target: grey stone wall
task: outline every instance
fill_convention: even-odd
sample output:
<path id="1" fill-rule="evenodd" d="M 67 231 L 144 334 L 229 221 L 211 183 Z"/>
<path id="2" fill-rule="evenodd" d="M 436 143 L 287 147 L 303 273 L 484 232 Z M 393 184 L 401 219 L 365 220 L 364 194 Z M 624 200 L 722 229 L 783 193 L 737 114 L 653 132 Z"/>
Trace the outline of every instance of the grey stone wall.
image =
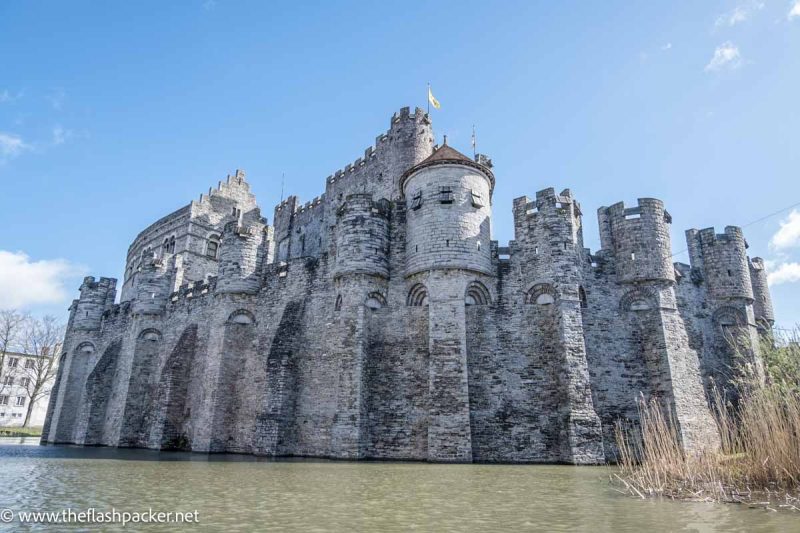
<path id="1" fill-rule="evenodd" d="M 758 366 L 757 328 L 768 329 L 774 319 L 762 260 L 747 258 L 740 229 L 688 231 L 691 265 L 671 263 L 670 217 L 661 201 L 643 198 L 631 209 L 620 203 L 598 210 L 602 249 L 593 254 L 583 244 L 581 207 L 569 190 L 546 189 L 513 202 L 515 238 L 506 248 L 491 240 L 492 176 L 487 159 L 436 161 L 430 122 L 422 110 L 402 109 L 365 155 L 327 178 L 325 192 L 305 205 L 292 195 L 275 207 L 273 224 L 263 218 L 242 172 L 140 233 L 129 250 L 121 304 L 114 304 L 116 280 L 86 278 L 72 307 L 59 374 L 48 411 L 42 442 L 296 456 L 444 461 L 598 463 L 615 458 L 613 430 L 616 422 L 637 424 L 639 399 L 656 398 L 675 418 L 686 449 L 716 445 L 706 395 L 715 384 L 729 385 L 734 361 L 730 338 Z"/>

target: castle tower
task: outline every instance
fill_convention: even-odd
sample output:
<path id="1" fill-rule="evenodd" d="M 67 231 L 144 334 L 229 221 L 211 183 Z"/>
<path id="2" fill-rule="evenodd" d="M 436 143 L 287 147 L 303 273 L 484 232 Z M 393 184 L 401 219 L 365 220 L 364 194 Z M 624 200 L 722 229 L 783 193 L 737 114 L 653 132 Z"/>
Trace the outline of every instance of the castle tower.
<path id="1" fill-rule="evenodd" d="M 385 302 L 389 273 L 389 229 L 390 207 L 388 200 L 373 201 L 372 194 L 350 194 L 337 210 L 337 219 L 334 227 L 335 259 L 333 273 L 336 296 L 334 315 L 336 326 L 332 331 L 329 340 L 335 358 L 342 362 L 336 420 L 332 432 L 331 450 L 333 455 L 343 458 L 358 458 L 363 456 L 362 435 L 363 398 L 362 391 L 362 378 L 366 348 L 365 327 L 366 314 L 372 311 L 366 308 L 382 306 Z"/>
<path id="2" fill-rule="evenodd" d="M 751 264 L 746 255 L 747 244 L 740 227 L 726 226 L 723 234 L 717 234 L 713 228 L 687 230 L 686 235 L 692 270 L 698 273 L 710 299 L 712 309 L 710 329 L 714 340 L 713 347 L 704 353 L 704 364 L 707 376 L 734 393 L 729 381 L 735 377 L 743 355 L 761 375 L 762 369 L 758 352 L 758 335 L 756 327 L 754 288 L 759 291 L 762 300 L 759 304 L 761 314 L 771 313 L 771 304 L 764 306 L 764 296 L 769 297 L 762 263 L 752 270 L 759 275 L 755 286 L 751 278 Z"/>
<path id="3" fill-rule="evenodd" d="M 767 274 L 763 259 L 759 257 L 750 258 L 749 266 L 754 302 L 753 306 L 756 323 L 761 330 L 769 330 L 774 324 L 774 312 L 768 285 L 768 281 Z"/>
<path id="4" fill-rule="evenodd" d="M 336 257 L 334 271 L 335 278 L 347 275 L 360 274 L 388 278 L 389 274 L 388 250 L 389 246 L 389 203 L 386 199 L 374 202 L 371 194 L 351 194 L 346 197 L 345 202 L 338 208 L 335 228 Z"/>
<path id="5" fill-rule="evenodd" d="M 625 208 L 624 203 L 620 202 L 609 207 L 601 207 L 598 211 L 602 249 L 612 251 L 615 259 L 617 278 L 620 283 L 655 282 L 674 282 L 674 268 L 671 257 L 670 231 L 671 217 L 660 200 L 649 198 L 638 199 L 637 207 Z"/>
<path id="6" fill-rule="evenodd" d="M 598 463 L 604 461 L 601 424 L 592 400 L 582 319 L 582 265 L 585 261 L 580 206 L 568 189 L 556 194 L 554 189 L 550 188 L 537 192 L 534 202 L 523 196 L 514 200 L 515 245 L 513 261 L 521 270 L 525 288 L 548 286 L 556 296 L 551 304 L 536 316 L 544 319 L 552 313 L 557 324 L 556 333 L 548 342 L 560 357 L 559 366 L 552 373 L 562 380 L 554 383 L 549 396 L 556 399 L 562 417 L 563 431 L 570 436 L 562 445 L 560 461 L 579 463 Z M 540 324 L 529 324 L 530 329 L 543 329 Z"/>
<path id="7" fill-rule="evenodd" d="M 219 254 L 219 270 L 216 291 L 222 293 L 241 293 L 254 294 L 258 292 L 261 286 L 261 275 L 265 252 L 265 245 L 266 226 L 259 222 L 252 222 L 248 225 L 243 225 L 237 221 L 227 223 L 224 227 Z"/>
<path id="8" fill-rule="evenodd" d="M 137 275 L 135 291 L 136 296 L 131 307 L 134 314 L 145 315 L 161 314 L 164 310 L 171 292 L 171 280 L 165 261 L 159 258 L 149 258 L 143 263 L 141 272 Z"/>
<path id="9" fill-rule="evenodd" d="M 80 330 L 99 330 L 103 312 L 113 306 L 116 295 L 116 279 L 102 277 L 96 282 L 94 277 L 89 276 L 84 279 L 80 289 L 80 296 L 78 300 L 73 301 L 71 317 L 71 329 Z"/>
<path id="10" fill-rule="evenodd" d="M 622 202 L 598 210 L 602 249 L 613 258 L 617 281 L 626 291 L 620 304 L 621 318 L 637 330 L 646 370 L 646 376 L 650 389 L 641 392 L 660 399 L 673 413 L 677 422 L 683 444 L 686 449 L 717 445 L 716 434 L 709 429 L 715 427 L 705 399 L 699 355 L 689 346 L 688 332 L 678 311 L 675 290 L 675 270 L 671 258 L 670 227 L 672 220 L 662 201 L 656 199 L 640 198 L 636 207 L 626 208 Z"/>
<path id="11" fill-rule="evenodd" d="M 429 387 L 431 416 L 428 431 L 428 459 L 436 461 L 472 461 L 472 452 L 466 348 L 465 295 L 469 283 L 481 277 L 493 275 L 490 244 L 491 234 L 490 219 L 494 176 L 488 168 L 475 162 L 444 143 L 437 151 L 402 175 L 400 183 L 406 205 L 406 275 L 410 285 L 421 284 L 426 287 L 429 310 Z"/>
<path id="12" fill-rule="evenodd" d="M 690 229 L 686 233 L 691 265 L 694 268 L 701 270 L 710 296 L 720 301 L 753 301 L 753 290 L 750 277 L 750 270 L 746 253 L 747 245 L 740 227 L 727 226 L 722 234 L 716 234 L 714 228 L 707 228 L 702 230 Z"/>

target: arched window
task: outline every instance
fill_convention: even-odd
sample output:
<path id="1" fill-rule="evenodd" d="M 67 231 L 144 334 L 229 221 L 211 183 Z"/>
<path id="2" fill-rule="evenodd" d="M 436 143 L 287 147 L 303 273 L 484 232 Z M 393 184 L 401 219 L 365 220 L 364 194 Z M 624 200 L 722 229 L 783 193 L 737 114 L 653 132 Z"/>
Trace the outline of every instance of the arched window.
<path id="1" fill-rule="evenodd" d="M 556 302 L 557 295 L 556 291 L 552 285 L 545 283 L 539 283 L 532 286 L 526 294 L 525 303 L 533 305 L 550 305 Z"/>
<path id="2" fill-rule="evenodd" d="M 587 308 L 588 306 L 588 302 L 586 292 L 583 287 L 579 287 L 578 292 L 579 296 L 580 306 L 582 308 Z"/>
<path id="3" fill-rule="evenodd" d="M 78 353 L 87 354 L 85 355 L 91 354 L 95 351 L 95 347 L 92 343 L 87 341 L 88 342 L 83 342 L 78 345 L 75 350 Z"/>
<path id="4" fill-rule="evenodd" d="M 467 288 L 465 296 L 465 305 L 486 305 L 491 304 L 491 295 L 486 287 L 480 281 L 471 281 Z"/>
<path id="5" fill-rule="evenodd" d="M 407 301 L 407 306 L 417 306 L 419 307 L 428 305 L 428 295 L 426 287 L 422 284 L 415 284 L 410 290 L 408 294 Z"/>
<path id="6" fill-rule="evenodd" d="M 335 301 L 335 305 L 334 310 L 336 311 L 340 311 L 342 307 L 342 297 L 341 295 L 337 295 L 337 297 Z"/>
<path id="7" fill-rule="evenodd" d="M 145 341 L 152 342 L 158 342 L 161 338 L 161 333 L 155 329 L 149 328 L 144 330 L 140 333 L 138 338 Z"/>
<path id="8" fill-rule="evenodd" d="M 241 309 L 236 311 L 235 311 L 229 316 L 228 321 L 229 323 L 241 325 L 250 325 L 255 323 L 255 318 L 253 314 L 247 310 Z"/>
<path id="9" fill-rule="evenodd" d="M 365 302 L 366 307 L 373 309 L 380 309 L 386 305 L 386 301 L 384 296 L 379 292 L 371 292 L 368 296 Z"/>
<path id="10" fill-rule="evenodd" d="M 207 241 L 206 256 L 212 259 L 217 259 L 220 239 L 218 235 L 211 235 Z"/>
<path id="11" fill-rule="evenodd" d="M 654 293 L 650 291 L 642 289 L 634 289 L 625 294 L 620 301 L 620 310 L 624 312 L 634 311 L 645 311 L 653 309 L 657 306 L 656 298 Z"/>

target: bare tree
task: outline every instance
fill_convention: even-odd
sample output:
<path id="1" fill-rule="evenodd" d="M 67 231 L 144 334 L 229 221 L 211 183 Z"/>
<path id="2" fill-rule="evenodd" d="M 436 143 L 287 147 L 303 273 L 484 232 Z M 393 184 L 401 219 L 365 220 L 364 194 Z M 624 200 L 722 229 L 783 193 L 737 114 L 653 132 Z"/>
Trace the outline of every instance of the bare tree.
<path id="1" fill-rule="evenodd" d="M 26 322 L 30 317 L 13 309 L 0 310 L 0 376 L 10 373 L 6 367 L 6 355 L 10 352 L 20 349 L 20 345 L 22 340 L 22 331 Z M 5 380 L 0 380 L 0 394 L 4 393 L 6 387 Z"/>
<path id="2" fill-rule="evenodd" d="M 28 426 L 35 403 L 40 399 L 50 394 L 54 383 L 65 330 L 64 325 L 58 322 L 55 317 L 46 316 L 40 319 L 30 318 L 25 322 L 24 332 L 22 336 L 22 346 L 24 353 L 34 357 L 27 358 L 20 372 L 22 376 L 22 384 L 27 397 L 27 405 L 26 414 L 23 426 Z"/>

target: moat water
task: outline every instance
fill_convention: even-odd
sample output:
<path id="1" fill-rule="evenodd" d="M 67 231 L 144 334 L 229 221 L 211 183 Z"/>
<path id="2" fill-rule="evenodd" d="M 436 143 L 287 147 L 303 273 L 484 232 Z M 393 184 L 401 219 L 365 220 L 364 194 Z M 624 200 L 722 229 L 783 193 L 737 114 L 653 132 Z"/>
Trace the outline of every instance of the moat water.
<path id="1" fill-rule="evenodd" d="M 197 454 L 38 445 L 38 439 L 0 438 L 0 511 L 57 511 L 67 508 L 128 511 L 198 511 L 199 531 L 500 531 L 584 531 L 599 532 L 716 531 L 781 532 L 800 531 L 800 515 L 721 504 L 639 500 L 617 493 L 609 482 L 609 469 L 602 467 L 511 465 L 439 465 L 406 463 L 315 461 L 269 461 L 246 456 Z M 128 525 L 126 530 L 173 531 L 176 525 L 142 526 Z M 0 524 L 0 529 L 19 530 L 19 523 Z M 96 530 L 122 530 L 104 524 Z M 44 530 L 60 530 L 58 526 L 37 526 Z M 179 529 L 193 530 L 187 523 Z"/>

